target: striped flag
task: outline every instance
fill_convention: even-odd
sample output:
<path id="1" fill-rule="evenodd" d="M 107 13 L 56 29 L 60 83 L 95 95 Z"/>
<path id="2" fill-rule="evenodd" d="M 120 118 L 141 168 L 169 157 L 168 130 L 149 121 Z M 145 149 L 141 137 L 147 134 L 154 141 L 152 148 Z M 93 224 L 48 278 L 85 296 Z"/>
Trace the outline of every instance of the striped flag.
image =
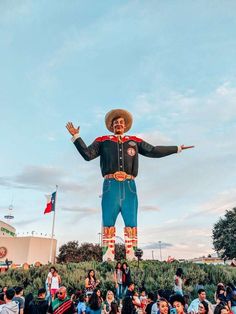
<path id="1" fill-rule="evenodd" d="M 47 204 L 45 210 L 44 209 L 44 214 L 49 213 L 53 211 L 55 211 L 56 194 L 56 193 L 55 191 L 54 193 L 53 193 L 50 195 L 46 195 L 47 200 Z"/>

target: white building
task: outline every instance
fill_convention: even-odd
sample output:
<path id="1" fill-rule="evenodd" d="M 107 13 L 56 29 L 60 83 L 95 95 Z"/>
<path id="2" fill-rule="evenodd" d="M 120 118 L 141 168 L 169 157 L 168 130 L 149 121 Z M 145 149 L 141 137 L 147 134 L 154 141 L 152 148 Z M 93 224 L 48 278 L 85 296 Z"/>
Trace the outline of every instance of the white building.
<path id="1" fill-rule="evenodd" d="M 0 266 L 5 264 L 6 259 L 16 265 L 21 265 L 25 263 L 30 264 L 34 264 L 35 262 L 39 262 L 42 264 L 46 264 L 49 262 L 55 262 L 57 240 L 43 237 L 30 236 L 20 237 L 16 236 L 16 232 L 15 228 L 4 222 L 0 220 Z"/>

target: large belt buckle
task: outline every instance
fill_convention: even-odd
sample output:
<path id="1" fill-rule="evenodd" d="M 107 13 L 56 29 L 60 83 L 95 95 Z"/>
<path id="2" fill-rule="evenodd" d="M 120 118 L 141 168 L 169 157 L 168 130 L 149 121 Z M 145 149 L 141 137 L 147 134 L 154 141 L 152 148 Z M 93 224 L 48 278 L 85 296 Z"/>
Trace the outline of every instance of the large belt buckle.
<path id="1" fill-rule="evenodd" d="M 120 182 L 124 181 L 125 179 L 126 181 L 127 175 L 125 172 L 121 171 L 118 171 L 113 174 L 115 180 L 116 180 Z"/>

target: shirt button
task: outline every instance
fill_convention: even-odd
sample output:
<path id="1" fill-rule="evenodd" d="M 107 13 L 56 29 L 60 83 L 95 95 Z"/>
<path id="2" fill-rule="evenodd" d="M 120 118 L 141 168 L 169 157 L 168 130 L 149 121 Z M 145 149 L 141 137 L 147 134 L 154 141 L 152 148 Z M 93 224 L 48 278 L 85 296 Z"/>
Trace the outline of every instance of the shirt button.
<path id="1" fill-rule="evenodd" d="M 120 169 L 121 168 L 124 166 L 120 165 Z"/>
<path id="2" fill-rule="evenodd" d="M 122 157 L 119 158 L 122 159 Z"/>

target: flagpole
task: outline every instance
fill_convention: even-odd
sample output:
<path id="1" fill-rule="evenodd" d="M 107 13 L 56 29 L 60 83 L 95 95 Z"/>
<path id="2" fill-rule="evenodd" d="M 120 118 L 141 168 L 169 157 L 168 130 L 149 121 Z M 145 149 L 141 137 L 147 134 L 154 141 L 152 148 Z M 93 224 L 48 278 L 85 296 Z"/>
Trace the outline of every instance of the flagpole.
<path id="1" fill-rule="evenodd" d="M 56 191 L 55 202 L 55 206 L 53 216 L 52 228 L 51 239 L 50 254 L 50 262 L 53 263 L 55 262 L 54 258 L 52 261 L 52 257 L 53 243 L 54 234 L 55 222 L 55 217 L 56 207 L 56 203 L 57 195 L 58 185 L 56 185 Z"/>

